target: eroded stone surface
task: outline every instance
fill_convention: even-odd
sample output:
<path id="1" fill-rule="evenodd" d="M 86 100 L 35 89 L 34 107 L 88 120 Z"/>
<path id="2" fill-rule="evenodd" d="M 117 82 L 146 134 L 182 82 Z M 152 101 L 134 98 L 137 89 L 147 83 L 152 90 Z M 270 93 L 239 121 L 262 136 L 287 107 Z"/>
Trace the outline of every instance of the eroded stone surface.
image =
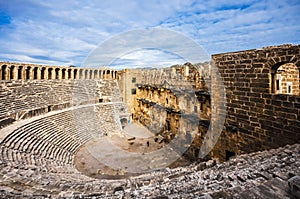
<path id="1" fill-rule="evenodd" d="M 294 182 L 299 178 L 300 156 L 300 145 L 298 144 L 272 150 L 242 155 L 223 163 L 212 164 L 212 162 L 196 163 L 186 167 L 180 167 L 173 169 L 166 169 L 120 180 L 97 180 L 83 175 L 73 168 L 60 167 L 52 168 L 32 166 L 28 168 L 20 165 L 8 165 L 2 162 L 0 173 L 2 175 L 0 183 L 1 195 L 6 196 L 35 197 L 60 197 L 64 198 L 75 197 L 83 197 L 88 198 L 94 196 L 101 198 L 123 196 L 127 198 L 135 197 L 142 198 L 148 197 L 153 198 L 157 197 L 176 198 L 193 198 L 197 197 L 208 198 L 217 198 L 221 197 L 226 198 L 249 198 L 253 197 L 266 198 L 289 198 L 293 192 L 289 189 L 288 180 L 293 176 L 299 176 L 289 180 Z"/>

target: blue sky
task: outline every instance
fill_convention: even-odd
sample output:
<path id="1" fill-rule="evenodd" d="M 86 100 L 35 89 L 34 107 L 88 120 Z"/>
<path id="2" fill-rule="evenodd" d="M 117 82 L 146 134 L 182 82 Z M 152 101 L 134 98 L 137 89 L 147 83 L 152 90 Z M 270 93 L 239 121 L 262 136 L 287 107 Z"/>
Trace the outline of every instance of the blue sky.
<path id="1" fill-rule="evenodd" d="M 176 31 L 192 39 L 200 45 L 210 54 L 258 48 L 265 46 L 289 43 L 294 44 L 299 44 L 300 26 L 300 0 L 267 0 L 213 1 L 175 0 L 129 1 L 115 0 L 105 1 L 87 0 L 83 1 L 65 0 L 42 1 L 38 0 L 1 0 L 0 5 L 0 61 L 7 61 L 24 62 L 55 65 L 75 65 L 80 66 L 93 49 L 103 42 L 118 34 L 136 29 L 149 28 L 161 28 Z M 143 60 L 150 60 L 158 62 L 164 56 L 168 57 L 167 64 L 178 62 L 176 56 L 168 56 L 153 50 L 149 53 L 141 52 L 135 52 L 124 57 L 124 63 L 131 65 L 138 62 L 141 66 Z M 118 63 L 122 64 L 122 57 Z"/>

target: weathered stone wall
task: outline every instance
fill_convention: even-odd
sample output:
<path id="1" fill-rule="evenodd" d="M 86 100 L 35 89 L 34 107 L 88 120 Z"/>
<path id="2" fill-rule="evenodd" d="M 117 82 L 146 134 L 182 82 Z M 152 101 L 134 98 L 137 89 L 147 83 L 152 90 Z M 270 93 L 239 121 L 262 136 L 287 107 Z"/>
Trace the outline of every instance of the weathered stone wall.
<path id="1" fill-rule="evenodd" d="M 132 119 L 142 124 L 150 130 L 153 134 L 157 134 L 163 137 L 164 142 L 168 143 L 173 140 L 175 136 L 181 136 L 181 143 L 177 143 L 179 147 L 188 142 L 191 146 L 185 154 L 188 157 L 192 159 L 198 158 L 199 152 L 207 130 L 208 129 L 211 112 L 210 96 L 208 92 L 208 88 L 204 81 L 200 67 L 187 63 L 187 64 L 181 66 L 179 65 L 173 66 L 169 68 L 145 70 L 139 72 L 145 76 L 140 83 L 136 85 L 137 91 L 135 96 L 132 110 Z"/>
<path id="2" fill-rule="evenodd" d="M 300 52 L 300 46 L 284 45 L 283 46 L 267 47 L 260 50 L 251 50 L 213 55 L 212 58 L 218 68 L 226 88 L 227 104 L 227 114 L 224 131 L 220 139 L 215 148 L 214 154 L 224 159 L 233 152 L 237 154 L 278 147 L 286 144 L 299 143 L 300 135 L 300 105 L 299 86 Z M 284 87 L 280 95 L 276 90 L 276 76 L 280 72 L 282 77 L 281 87 Z M 292 82 L 292 92 L 287 95 L 286 82 L 288 81 Z"/>
<path id="3" fill-rule="evenodd" d="M 169 85 L 173 87 L 177 87 L 179 89 L 183 88 L 192 90 L 190 91 L 208 89 L 207 85 L 204 79 L 208 77 L 209 75 L 208 63 L 204 63 L 195 65 L 189 64 L 191 63 L 187 63 L 183 65 L 175 65 L 170 67 L 164 68 L 148 68 L 126 69 L 119 72 L 119 86 L 122 94 L 123 100 L 129 108 L 131 113 L 135 112 L 134 111 L 134 99 L 139 85 L 164 85 L 166 88 Z"/>

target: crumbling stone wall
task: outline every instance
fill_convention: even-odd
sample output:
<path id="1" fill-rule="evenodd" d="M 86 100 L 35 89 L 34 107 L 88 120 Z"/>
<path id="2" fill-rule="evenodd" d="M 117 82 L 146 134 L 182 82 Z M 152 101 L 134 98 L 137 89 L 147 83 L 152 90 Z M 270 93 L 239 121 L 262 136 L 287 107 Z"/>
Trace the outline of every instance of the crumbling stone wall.
<path id="1" fill-rule="evenodd" d="M 281 46 L 267 47 L 257 50 L 251 50 L 213 55 L 212 58 L 218 68 L 226 88 L 227 102 L 227 115 L 224 130 L 220 139 L 215 148 L 214 154 L 224 160 L 234 153 L 236 154 L 249 152 L 272 148 L 299 142 L 300 136 L 300 98 L 298 90 L 299 86 L 300 50 L 300 45 L 283 45 Z M 276 92 L 276 75 L 278 72 L 287 74 L 285 78 L 290 79 L 293 85 L 292 89 L 294 92 L 287 94 L 286 89 L 282 89 L 281 95 Z M 286 80 L 282 79 L 282 87 L 286 87 Z"/>
<path id="2" fill-rule="evenodd" d="M 185 155 L 192 159 L 197 158 L 209 124 L 211 112 L 210 96 L 208 92 L 207 86 L 204 82 L 200 68 L 188 63 L 182 66 L 178 65 L 167 68 L 156 70 L 142 70 L 139 74 L 147 74 L 137 86 L 137 91 L 135 97 L 134 105 L 132 111 L 132 119 L 144 125 L 155 134 L 162 136 L 165 142 L 168 143 L 176 136 L 180 136 L 185 143 L 193 143 Z M 178 143 L 180 147 L 183 143 Z"/>

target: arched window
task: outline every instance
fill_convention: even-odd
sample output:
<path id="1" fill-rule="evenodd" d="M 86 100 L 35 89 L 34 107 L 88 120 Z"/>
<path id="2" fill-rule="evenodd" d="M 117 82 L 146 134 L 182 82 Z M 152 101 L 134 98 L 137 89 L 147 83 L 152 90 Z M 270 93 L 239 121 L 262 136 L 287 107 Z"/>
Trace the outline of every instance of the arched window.
<path id="1" fill-rule="evenodd" d="M 23 66 L 19 66 L 18 69 L 18 75 L 17 79 L 22 79 L 23 77 L 22 78 L 23 74 Z"/>
<path id="2" fill-rule="evenodd" d="M 38 79 L 38 73 L 37 75 L 38 71 L 38 68 L 36 67 L 33 69 L 34 77 L 33 79 Z"/>
<path id="3" fill-rule="evenodd" d="M 55 71 L 55 79 L 59 79 L 59 73 L 60 69 L 58 68 L 56 68 Z"/>
<path id="4" fill-rule="evenodd" d="M 52 74 L 53 68 L 48 68 L 48 78 L 49 80 L 52 79 Z"/>
<path id="5" fill-rule="evenodd" d="M 85 70 L 85 79 L 88 79 L 88 70 Z"/>
<path id="6" fill-rule="evenodd" d="M 98 70 L 94 70 L 94 79 L 98 79 Z"/>
<path id="7" fill-rule="evenodd" d="M 31 73 L 30 75 L 31 71 L 31 67 L 27 67 L 25 71 L 25 78 L 26 80 L 30 79 Z"/>
<path id="8" fill-rule="evenodd" d="M 1 68 L 1 80 L 6 80 L 7 72 L 7 66 L 6 65 L 2 65 Z"/>
<path id="9" fill-rule="evenodd" d="M 15 72 L 14 74 L 15 70 L 15 66 L 13 64 L 10 68 L 10 78 L 8 79 L 15 79 Z"/>
<path id="10" fill-rule="evenodd" d="M 93 72 L 94 71 L 90 70 L 90 74 L 89 77 L 90 75 L 89 79 L 94 79 L 92 78 L 93 76 Z"/>
<path id="11" fill-rule="evenodd" d="M 68 73 L 67 79 L 71 79 L 71 71 L 73 70 L 69 69 L 68 70 L 67 74 Z"/>
<path id="12" fill-rule="evenodd" d="M 104 79 L 110 79 L 110 70 L 107 70 L 106 73 L 106 78 Z"/>
<path id="13" fill-rule="evenodd" d="M 291 63 L 286 63 L 284 64 L 279 64 L 275 65 L 272 69 L 272 93 L 277 94 L 287 94 L 298 95 L 300 94 L 299 89 L 299 70 L 295 64 Z"/>
<path id="14" fill-rule="evenodd" d="M 41 72 L 41 79 L 45 79 L 45 74 L 46 68 L 44 67 L 42 67 Z"/>
<path id="15" fill-rule="evenodd" d="M 75 69 L 74 72 L 74 79 L 77 79 L 77 69 Z"/>
<path id="16" fill-rule="evenodd" d="M 64 67 L 62 70 L 62 79 L 66 79 L 66 69 Z"/>

